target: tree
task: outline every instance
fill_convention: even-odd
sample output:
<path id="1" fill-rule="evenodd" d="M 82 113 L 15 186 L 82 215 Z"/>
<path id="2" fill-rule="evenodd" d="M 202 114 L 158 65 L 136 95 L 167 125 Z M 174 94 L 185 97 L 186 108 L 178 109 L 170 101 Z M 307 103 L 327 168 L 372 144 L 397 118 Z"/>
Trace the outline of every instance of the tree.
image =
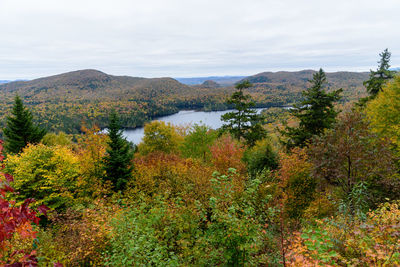
<path id="1" fill-rule="evenodd" d="M 386 139 L 380 138 L 371 132 L 369 124 L 365 120 L 364 115 L 356 111 L 344 114 L 338 121 L 334 129 L 328 131 L 322 136 L 314 138 L 312 143 L 309 147 L 310 160 L 314 166 L 313 175 L 321 182 L 326 181 L 327 183 L 339 187 L 345 198 L 349 196 L 355 187 L 362 182 L 368 184 L 369 194 L 370 201 L 375 204 L 387 197 L 394 198 L 399 195 L 399 180 L 395 176 L 395 171 L 394 158 L 390 150 Z"/>
<path id="2" fill-rule="evenodd" d="M 151 153 L 156 151 L 160 151 L 166 153 L 174 153 L 178 152 L 178 148 L 181 141 L 181 137 L 177 132 L 175 127 L 169 123 L 166 123 L 162 121 L 153 121 L 153 122 L 146 124 L 144 128 L 144 132 L 143 143 L 139 146 L 139 150 L 142 154 L 146 154 Z"/>
<path id="3" fill-rule="evenodd" d="M 395 71 L 393 71 L 389 70 L 390 66 L 389 63 L 391 55 L 387 48 L 383 51 L 383 52 L 379 54 L 380 57 L 378 69 L 376 71 L 370 70 L 370 75 L 368 80 L 364 82 L 364 86 L 367 88 L 367 92 L 371 95 L 369 99 L 374 98 L 375 98 L 377 94 L 381 91 L 382 91 L 383 86 L 386 82 L 394 77 Z"/>
<path id="4" fill-rule="evenodd" d="M 184 155 L 188 157 L 199 158 L 205 161 L 210 157 L 210 151 L 209 147 L 213 142 L 216 138 L 216 132 L 211 130 L 207 125 L 202 125 L 194 124 L 190 130 L 187 136 L 185 136 L 184 141 L 182 147 L 182 151 Z"/>
<path id="5" fill-rule="evenodd" d="M 368 118 L 371 122 L 372 130 L 377 133 L 382 137 L 389 138 L 396 148 L 398 153 L 400 153 L 400 84 L 400 76 L 396 76 L 393 81 L 384 86 L 381 92 L 372 100 L 367 103 L 365 110 Z"/>
<path id="6" fill-rule="evenodd" d="M 110 115 L 110 120 L 108 128 L 108 135 L 110 139 L 108 143 L 109 147 L 106 151 L 106 154 L 104 158 L 104 166 L 105 172 L 104 179 L 111 182 L 115 191 L 122 190 L 126 187 L 125 186 L 132 175 L 132 168 L 131 161 L 133 157 L 133 154 L 127 141 L 122 135 L 122 131 L 119 119 L 117 114 L 114 109 Z"/>
<path id="7" fill-rule="evenodd" d="M 42 144 L 33 145 L 29 144 L 21 153 L 13 155 L 9 155 L 6 162 L 6 171 L 15 177 L 12 186 L 19 192 L 14 198 L 20 203 L 28 198 L 36 198 L 36 205 L 43 204 L 58 211 L 62 211 L 76 203 L 76 192 L 78 188 L 77 181 L 80 174 L 79 166 L 80 160 L 74 152 L 70 148 L 61 146 L 46 146 Z"/>
<path id="8" fill-rule="evenodd" d="M 32 121 L 33 117 L 31 113 L 28 109 L 24 107 L 23 103 L 20 97 L 18 95 L 15 97 L 15 101 L 12 112 L 12 116 L 7 117 L 7 125 L 4 130 L 5 140 L 5 147 L 9 152 L 14 153 L 18 153 L 29 143 L 39 143 L 43 137 L 46 133 L 46 130 L 34 125 Z"/>
<path id="9" fill-rule="evenodd" d="M 247 169 L 249 174 L 252 178 L 256 178 L 260 174 L 265 171 L 269 170 L 273 170 L 277 169 L 278 165 L 278 156 L 276 152 L 273 148 L 270 140 L 266 138 L 262 140 L 257 141 L 255 145 L 251 148 L 245 151 L 243 159 L 247 164 Z"/>
<path id="10" fill-rule="evenodd" d="M 313 79 L 311 81 L 312 86 L 302 93 L 304 100 L 298 105 L 294 105 L 294 108 L 289 112 L 300 121 L 298 127 L 292 127 L 286 126 L 286 129 L 280 132 L 288 138 L 284 143 L 289 150 L 294 147 L 304 147 L 306 143 L 312 136 L 321 134 L 326 129 L 331 128 L 335 121 L 335 119 L 338 113 L 334 108 L 333 103 L 339 100 L 342 89 L 339 89 L 328 94 L 323 88 L 326 83 L 326 76 L 324 71 L 321 69 L 313 75 Z"/>
<path id="11" fill-rule="evenodd" d="M 253 146 L 257 140 L 259 140 L 266 136 L 266 132 L 262 125 L 264 118 L 261 114 L 257 114 L 257 110 L 251 109 L 255 107 L 255 103 L 250 100 L 250 95 L 244 95 L 243 90 L 252 86 L 252 84 L 247 80 L 237 84 L 235 87 L 237 89 L 228 100 L 228 104 L 233 104 L 236 111 L 229 112 L 221 116 L 221 120 L 228 123 L 223 125 L 223 129 L 229 131 L 235 138 L 239 140 L 244 139 L 248 145 Z"/>

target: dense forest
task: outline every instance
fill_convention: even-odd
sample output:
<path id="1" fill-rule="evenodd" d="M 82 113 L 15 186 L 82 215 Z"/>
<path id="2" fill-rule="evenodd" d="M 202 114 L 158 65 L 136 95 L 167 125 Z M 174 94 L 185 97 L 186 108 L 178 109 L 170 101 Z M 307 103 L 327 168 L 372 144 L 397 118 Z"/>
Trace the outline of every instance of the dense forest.
<path id="1" fill-rule="evenodd" d="M 379 67 L 366 74 L 326 73 L 322 70 L 275 74 L 263 73 L 240 81 L 230 88 L 223 89 L 209 81 L 204 88 L 185 86 L 171 79 L 149 79 L 110 76 L 96 71 L 84 71 L 27 82 L 12 83 L 1 87 L 7 100 L 1 111 L 5 119 L 3 128 L 4 142 L 0 141 L 2 182 L 0 189 L 1 222 L 0 227 L 0 265 L 9 266 L 400 266 L 400 76 L 389 67 L 390 53 L 386 50 L 380 54 Z M 181 126 L 157 121 L 145 124 L 143 141 L 136 147 L 123 138 L 122 127 L 139 125 L 149 118 L 181 108 L 203 108 L 211 103 L 227 104 L 234 110 L 222 116 L 224 127 L 214 130 L 204 125 Z M 290 110 L 271 109 L 261 114 L 254 113 L 253 106 L 294 104 Z M 82 115 L 93 123 L 77 125 Z M 133 89 L 123 85 L 129 81 L 138 85 Z M 108 126 L 108 133 L 101 132 L 98 126 Z M 71 75 L 77 75 L 80 80 L 70 80 Z"/>
<path id="2" fill-rule="evenodd" d="M 31 110 L 36 121 L 43 127 L 52 131 L 62 131 L 68 133 L 80 133 L 82 125 L 90 128 L 95 125 L 103 129 L 107 124 L 108 116 L 113 108 L 117 110 L 120 115 L 122 126 L 126 128 L 133 128 L 141 126 L 152 119 L 160 116 L 172 114 L 184 109 L 207 110 L 223 110 L 233 107 L 226 103 L 226 99 L 234 90 L 234 86 L 221 86 L 213 81 L 207 81 L 200 85 L 189 86 L 182 84 L 171 78 L 159 78 L 151 79 L 122 76 L 113 76 L 94 70 L 82 70 L 29 81 L 19 81 L 0 85 L 2 105 L 0 107 L 0 129 L 5 127 L 5 119 L 10 110 L 16 94 L 23 98 L 24 102 Z M 314 71 L 263 73 L 246 78 L 255 85 L 246 91 L 252 95 L 257 107 L 273 107 L 291 105 L 301 99 L 301 92 L 307 88 L 307 80 L 312 78 Z M 351 101 L 365 96 L 365 92 L 362 82 L 368 77 L 368 73 L 337 72 L 339 73 L 328 73 L 329 83 L 327 84 L 328 88 L 344 88 L 343 102 Z"/>

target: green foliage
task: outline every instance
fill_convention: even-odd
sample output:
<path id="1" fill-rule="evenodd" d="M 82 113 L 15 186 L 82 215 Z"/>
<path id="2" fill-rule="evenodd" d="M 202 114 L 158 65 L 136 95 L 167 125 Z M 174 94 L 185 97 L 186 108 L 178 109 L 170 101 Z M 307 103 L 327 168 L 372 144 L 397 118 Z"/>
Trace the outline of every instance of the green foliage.
<path id="1" fill-rule="evenodd" d="M 77 188 L 76 181 L 79 175 L 79 159 L 69 148 L 60 146 L 49 147 L 42 144 L 36 145 L 29 145 L 19 154 L 9 156 L 6 161 L 6 170 L 14 176 L 13 187 L 20 193 L 14 197 L 18 202 L 22 202 L 25 198 L 33 198 L 36 200 L 35 205 L 39 205 L 44 204 L 50 208 L 58 210 L 62 210 L 74 204 L 74 196 Z"/>
<path id="2" fill-rule="evenodd" d="M 105 173 L 104 180 L 111 182 L 115 191 L 123 190 L 128 182 L 132 176 L 132 162 L 133 154 L 129 146 L 128 142 L 124 139 L 122 135 L 122 131 L 117 113 L 113 110 L 110 116 L 110 122 L 108 127 L 109 147 L 106 151 L 106 154 L 103 159 Z"/>
<path id="3" fill-rule="evenodd" d="M 153 121 L 153 122 L 146 124 L 144 128 L 144 135 L 142 144 L 139 145 L 139 153 L 146 154 L 157 151 L 167 153 L 174 153 L 178 152 L 179 145 L 181 141 L 181 137 L 178 134 L 174 126 L 169 123 L 167 124 L 162 121 Z"/>
<path id="4" fill-rule="evenodd" d="M 269 139 L 264 139 L 260 141 L 257 141 L 255 145 L 251 148 L 245 151 L 243 160 L 247 163 L 247 169 L 250 176 L 254 178 L 259 174 L 266 170 L 275 170 L 278 166 L 278 156 L 276 152 L 273 148 Z"/>
<path id="5" fill-rule="evenodd" d="M 329 219 L 317 220 L 312 224 L 305 226 L 301 233 L 296 233 L 289 248 L 289 260 L 290 266 L 316 266 L 328 264 L 335 266 L 398 266 L 400 263 L 400 248 L 399 237 L 400 233 L 398 225 L 400 221 L 400 215 L 399 204 L 398 201 L 393 203 L 382 203 L 376 210 L 366 213 L 363 219 L 349 220 L 341 215 Z"/>
<path id="6" fill-rule="evenodd" d="M 248 88 L 252 86 L 248 81 L 243 81 L 235 86 L 236 90 L 228 100 L 228 104 L 233 104 L 236 111 L 227 113 L 221 116 L 221 120 L 228 123 L 223 125 L 223 129 L 229 131 L 235 138 L 239 140 L 244 139 L 248 145 L 253 146 L 257 140 L 259 140 L 266 136 L 266 132 L 262 126 L 264 119 L 263 115 L 257 114 L 258 111 L 251 109 L 255 107 L 255 103 L 250 100 L 250 95 L 245 95 L 243 90 Z"/>
<path id="7" fill-rule="evenodd" d="M 255 265 L 259 263 L 254 256 L 261 251 L 263 235 L 265 232 L 256 213 L 256 193 L 261 181 L 255 178 L 248 186 L 239 199 L 235 200 L 234 185 L 231 180 L 236 173 L 235 169 L 230 169 L 227 175 L 221 175 L 214 173 L 214 178 L 211 180 L 213 184 L 214 194 L 209 200 L 210 214 L 208 227 L 206 233 L 206 239 L 213 249 L 208 253 L 210 258 L 207 265 L 239 266 L 248 265 Z M 270 196 L 267 196 L 260 202 L 264 205 L 268 203 Z M 267 210 L 267 218 L 272 212 Z"/>
<path id="8" fill-rule="evenodd" d="M 105 262 L 107 266 L 125 266 L 142 265 L 149 266 L 153 265 L 158 266 L 180 266 L 185 262 L 190 265 L 191 261 L 200 259 L 202 254 L 196 246 L 197 240 L 193 237 L 198 237 L 201 233 L 198 227 L 198 220 L 190 210 L 184 209 L 177 203 L 168 204 L 160 199 L 156 199 L 152 204 L 143 202 L 129 209 L 124 213 L 113 221 L 113 230 L 110 248 L 107 252 Z"/>
<path id="9" fill-rule="evenodd" d="M 334 108 L 333 103 L 339 100 L 342 89 L 327 93 L 323 88 L 326 83 L 326 74 L 321 68 L 318 73 L 314 73 L 312 81 L 311 79 L 312 86 L 305 91 L 303 93 L 304 100 L 299 104 L 294 106 L 294 108 L 290 110 L 290 113 L 299 120 L 299 127 L 292 127 L 286 126 L 286 129 L 280 132 L 288 139 L 284 143 L 289 150 L 294 147 L 300 146 L 301 147 L 305 146 L 308 140 L 313 136 L 322 134 L 324 130 L 333 127 L 337 113 Z"/>
<path id="10" fill-rule="evenodd" d="M 395 71 L 391 71 L 389 63 L 391 55 L 387 48 L 383 51 L 383 52 L 379 54 L 380 57 L 378 69 L 376 71 L 370 70 L 370 75 L 368 80 L 364 82 L 364 86 L 365 86 L 372 99 L 376 97 L 377 94 L 381 91 L 382 91 L 384 84 L 391 79 L 394 78 Z"/>
<path id="11" fill-rule="evenodd" d="M 7 126 L 4 130 L 4 134 L 6 138 L 5 146 L 8 152 L 14 153 L 18 153 L 29 143 L 38 143 L 42 139 L 46 132 L 45 130 L 38 127 L 33 124 L 32 119 L 32 114 L 28 109 L 24 107 L 23 103 L 20 97 L 18 95 L 15 97 L 15 101 L 12 112 L 12 116 L 7 117 Z"/>
<path id="12" fill-rule="evenodd" d="M 182 146 L 182 152 L 184 156 L 189 157 L 202 159 L 203 161 L 207 161 L 210 157 L 210 152 L 209 147 L 217 137 L 217 132 L 213 131 L 206 125 L 202 125 L 194 124 L 185 137 Z"/>
<path id="13" fill-rule="evenodd" d="M 42 143 L 48 146 L 54 146 L 59 145 L 64 146 L 73 144 L 72 143 L 72 138 L 68 135 L 63 132 L 59 132 L 58 134 L 54 133 L 48 133 L 45 135 L 44 136 L 42 140 Z"/>
<path id="14" fill-rule="evenodd" d="M 391 142 L 395 145 L 396 150 L 400 153 L 400 75 L 397 75 L 394 80 L 387 84 L 377 96 L 367 104 L 365 110 L 367 117 L 371 122 L 372 129 L 375 133 L 379 134 L 380 137 L 389 138 Z"/>

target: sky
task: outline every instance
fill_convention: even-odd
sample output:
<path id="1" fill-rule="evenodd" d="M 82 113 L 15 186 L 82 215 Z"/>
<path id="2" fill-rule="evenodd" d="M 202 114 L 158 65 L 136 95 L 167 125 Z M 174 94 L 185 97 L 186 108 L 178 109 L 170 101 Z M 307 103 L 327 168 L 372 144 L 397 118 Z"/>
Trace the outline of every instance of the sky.
<path id="1" fill-rule="evenodd" d="M 32 79 L 82 69 L 96 69 L 110 74 L 146 77 L 188 77 L 238 75 L 251 75 L 265 71 L 297 70 L 322 68 L 327 71 L 365 71 L 376 68 L 380 52 L 387 48 L 392 52 L 391 66 L 400 67 L 400 0 L 233 0 L 36 0 L 0 0 L 0 79 Z"/>

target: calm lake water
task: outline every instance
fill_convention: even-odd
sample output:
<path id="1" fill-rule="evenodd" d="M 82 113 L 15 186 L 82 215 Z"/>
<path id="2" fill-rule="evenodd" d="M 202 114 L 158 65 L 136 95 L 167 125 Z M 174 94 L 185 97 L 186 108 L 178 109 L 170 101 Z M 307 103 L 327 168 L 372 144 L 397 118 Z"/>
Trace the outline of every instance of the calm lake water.
<path id="1" fill-rule="evenodd" d="M 170 122 L 171 124 L 178 125 L 200 124 L 204 124 L 214 129 L 220 128 L 224 124 L 220 119 L 222 115 L 228 112 L 230 112 L 233 110 L 217 111 L 207 112 L 201 111 L 187 110 L 185 111 L 180 111 L 177 113 L 172 115 L 160 117 L 154 120 L 165 121 L 163 122 Z M 127 140 L 137 144 L 141 142 L 144 135 L 144 128 L 140 127 L 132 130 L 125 130 L 124 134 Z M 264 109 L 260 108 L 255 110 L 260 112 Z"/>

